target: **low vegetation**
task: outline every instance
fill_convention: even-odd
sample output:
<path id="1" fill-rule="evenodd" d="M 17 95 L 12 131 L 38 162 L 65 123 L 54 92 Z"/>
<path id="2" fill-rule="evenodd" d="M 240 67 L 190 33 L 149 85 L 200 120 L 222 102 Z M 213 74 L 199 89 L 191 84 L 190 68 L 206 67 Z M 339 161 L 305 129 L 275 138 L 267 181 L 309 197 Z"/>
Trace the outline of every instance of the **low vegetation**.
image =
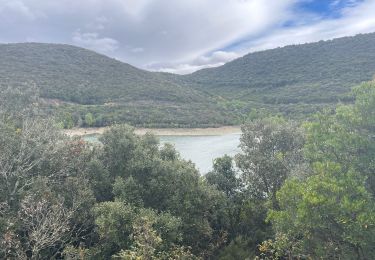
<path id="1" fill-rule="evenodd" d="M 61 133 L 54 120 L 47 119 L 37 106 L 38 97 L 13 88 L 0 93 L 0 259 L 224 259 L 375 259 L 373 247 L 375 240 L 375 113 L 375 82 L 368 82 L 353 90 L 353 104 L 341 105 L 317 114 L 312 121 L 305 123 L 292 122 L 279 117 L 256 119 L 244 125 L 241 140 L 241 152 L 233 158 L 226 156 L 215 160 L 213 171 L 202 177 L 192 163 L 182 159 L 171 145 L 161 146 L 156 138 L 150 135 L 136 136 L 132 127 L 124 125 L 114 126 L 101 137 L 101 145 L 87 143 L 78 138 L 69 138 Z"/>

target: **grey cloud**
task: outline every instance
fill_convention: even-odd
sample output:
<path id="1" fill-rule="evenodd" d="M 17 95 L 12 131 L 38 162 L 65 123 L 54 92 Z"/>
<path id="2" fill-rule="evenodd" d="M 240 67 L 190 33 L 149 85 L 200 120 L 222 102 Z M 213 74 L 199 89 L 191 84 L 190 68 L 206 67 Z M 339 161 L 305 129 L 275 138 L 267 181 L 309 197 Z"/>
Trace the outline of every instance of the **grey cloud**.
<path id="1" fill-rule="evenodd" d="M 241 45 L 236 46 L 236 49 L 231 51 L 237 55 L 241 56 L 251 52 L 264 50 L 293 44 L 297 44 L 313 42 L 321 40 L 326 40 L 346 36 L 351 36 L 360 33 L 364 33 L 375 32 L 375 0 L 367 0 L 355 5 L 348 5 L 348 7 L 342 10 L 342 16 L 336 19 L 322 20 L 308 13 L 304 14 L 302 13 L 296 14 L 290 18 L 294 19 L 296 26 L 287 28 L 276 28 L 268 32 L 265 36 L 256 38 L 252 37 L 246 41 L 244 40 Z M 179 73 L 183 74 L 192 72 L 198 69 L 218 66 L 223 64 L 213 62 L 208 59 L 203 58 L 201 63 L 198 64 L 195 59 L 181 64 L 168 64 L 160 66 L 160 70 L 168 72 Z"/>
<path id="2" fill-rule="evenodd" d="M 19 14 L 12 20 L 14 31 L 10 32 L 11 23 L 5 24 L 0 24 L 0 40 L 4 42 L 21 42 L 30 39 L 43 42 L 59 42 L 79 45 L 120 58 L 122 60 L 141 67 L 151 63 L 182 62 L 206 55 L 227 45 L 246 35 L 259 33 L 273 26 L 285 18 L 286 10 L 291 7 L 295 0 L 280 0 L 271 5 L 263 0 L 181 0 L 177 1 L 163 0 L 52 0 L 16 0 L 34 13 L 39 13 L 45 15 L 36 16 L 32 22 L 23 20 Z M 0 19 L 10 18 L 8 14 L 0 12 Z M 0 6 L 4 5 L 4 0 L 0 0 Z"/>
<path id="3" fill-rule="evenodd" d="M 7 19 L 3 19 L 3 22 L 13 22 L 19 19 L 20 20 L 25 20 L 30 21 L 35 20 L 38 16 L 38 14 L 33 12 L 23 1 L 13 0 L 3 0 L 1 1 L 0 2 L 0 17 L 4 18 L 8 18 Z"/>
<path id="4" fill-rule="evenodd" d="M 110 53 L 114 51 L 118 48 L 118 41 L 114 39 L 106 37 L 99 37 L 98 33 L 81 33 L 80 31 L 76 31 L 78 32 L 75 32 L 72 39 L 75 44 L 91 49 L 92 49 L 105 53 Z"/>
<path id="5" fill-rule="evenodd" d="M 144 49 L 140 47 L 136 47 L 136 48 L 131 49 L 131 52 L 135 53 L 139 53 L 144 52 Z"/>
<path id="6" fill-rule="evenodd" d="M 375 9 L 373 0 L 368 0 L 356 6 L 343 11 L 343 17 L 337 20 L 322 21 L 310 14 L 298 14 L 293 7 L 297 0 L 280 0 L 276 1 L 252 0 L 181 0 L 177 1 L 163 0 L 20 0 L 0 0 L 0 42 L 16 42 L 33 41 L 74 44 L 103 53 L 142 68 L 187 73 L 200 68 L 218 66 L 246 52 L 288 44 L 312 41 L 374 30 L 373 22 Z M 281 27 L 284 21 L 295 20 L 295 26 L 287 29 Z M 243 43 L 228 51 L 227 47 L 239 41 Z"/>

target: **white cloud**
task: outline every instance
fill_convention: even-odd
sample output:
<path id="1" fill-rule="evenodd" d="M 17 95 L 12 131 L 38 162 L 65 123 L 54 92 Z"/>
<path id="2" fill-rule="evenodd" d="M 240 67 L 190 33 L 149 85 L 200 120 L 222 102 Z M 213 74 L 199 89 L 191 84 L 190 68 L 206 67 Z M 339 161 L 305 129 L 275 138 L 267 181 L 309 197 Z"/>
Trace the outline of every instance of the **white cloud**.
<path id="1" fill-rule="evenodd" d="M 217 64 L 215 63 L 225 63 L 239 57 L 239 55 L 238 54 L 234 52 L 216 51 L 217 52 L 213 52 L 210 56 L 203 56 L 199 57 L 193 61 L 193 64 L 196 65 Z"/>
<path id="2" fill-rule="evenodd" d="M 218 66 L 248 52 L 292 44 L 327 39 L 364 32 L 375 31 L 375 0 L 366 0 L 355 5 L 349 3 L 339 19 L 324 20 L 318 15 L 294 9 L 296 4 L 302 0 L 280 0 L 276 1 L 254 0 L 180 0 L 176 1 L 164 0 L 20 0 L 0 0 L 0 42 L 21 42 L 31 39 L 35 41 L 74 44 L 101 52 L 139 67 L 155 70 L 164 70 L 182 73 L 190 72 L 200 68 Z M 293 21 L 292 26 L 284 29 L 281 25 L 288 21 Z M 336 6 L 341 5 L 337 1 Z"/>
<path id="3" fill-rule="evenodd" d="M 340 18 L 322 20 L 316 15 L 300 13 L 294 15 L 289 18 L 294 21 L 295 26 L 286 28 L 276 27 L 269 31 L 262 37 L 249 37 L 240 44 L 233 48 L 231 52 L 238 56 L 242 56 L 250 52 L 259 51 L 294 44 L 299 44 L 319 41 L 320 40 L 327 40 L 347 36 L 352 36 L 361 33 L 366 33 L 375 32 L 375 0 L 369 0 L 354 4 L 355 0 L 347 3 L 347 7 L 342 10 Z M 183 74 L 189 73 L 203 68 L 220 66 L 222 63 L 211 62 L 207 60 L 206 64 L 197 64 L 196 59 L 178 64 L 169 64 L 162 66 L 152 66 L 149 68 L 169 72 Z"/>
<path id="4" fill-rule="evenodd" d="M 119 43 L 113 55 L 129 63 L 142 67 L 146 64 L 171 62 L 176 63 L 194 59 L 220 49 L 247 35 L 255 35 L 263 32 L 281 22 L 289 15 L 289 9 L 296 0 L 279 0 L 272 3 L 262 0 L 182 0 L 176 1 L 162 0 L 22 0 L 16 0 L 26 4 L 30 10 L 47 14 L 43 19 L 37 19 L 32 23 L 25 23 L 18 19 L 15 33 L 9 31 L 9 24 L 0 24 L 1 40 L 6 41 L 25 41 L 28 37 L 44 42 L 57 42 L 70 43 L 97 50 L 103 50 L 113 49 L 114 43 L 109 39 L 115 39 Z M 81 28 L 81 32 L 71 37 L 77 28 Z M 97 17 L 106 17 L 105 21 L 97 21 Z M 0 20 L 8 15 L 0 14 Z M 129 49 L 125 46 L 135 46 Z"/>
<path id="5" fill-rule="evenodd" d="M 75 32 L 72 39 L 75 44 L 86 47 L 87 48 L 95 50 L 99 52 L 108 53 L 110 53 L 114 51 L 118 48 L 118 41 L 114 39 L 105 37 L 101 38 L 98 37 L 100 36 L 96 33 L 81 33 L 80 31 L 76 31 L 78 32 Z"/>
<path id="6" fill-rule="evenodd" d="M 145 68 L 153 70 L 164 72 L 183 74 L 188 74 L 200 69 L 206 68 L 210 68 L 220 66 L 241 56 L 234 52 L 216 51 L 209 55 L 204 55 L 197 58 L 193 60 L 188 63 L 178 63 L 172 64 L 174 63 L 158 64 L 150 64 Z"/>
<path id="7" fill-rule="evenodd" d="M 239 46 L 237 51 L 243 54 L 254 51 L 262 50 L 289 45 L 294 44 L 307 43 L 322 40 L 327 40 L 347 36 L 352 36 L 361 33 L 366 33 L 375 32 L 375 0 L 369 0 L 352 7 L 348 7 L 342 10 L 342 16 L 339 18 L 326 20 L 319 20 L 313 23 L 303 25 L 290 28 L 280 28 L 272 31 L 266 36 L 255 40 L 251 40 Z"/>

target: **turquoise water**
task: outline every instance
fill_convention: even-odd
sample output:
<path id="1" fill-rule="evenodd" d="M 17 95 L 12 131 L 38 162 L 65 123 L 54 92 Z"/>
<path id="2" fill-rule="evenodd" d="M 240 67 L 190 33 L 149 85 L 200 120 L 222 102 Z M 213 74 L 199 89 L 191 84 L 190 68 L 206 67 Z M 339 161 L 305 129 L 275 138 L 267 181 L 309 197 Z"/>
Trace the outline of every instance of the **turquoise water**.
<path id="1" fill-rule="evenodd" d="M 159 136 L 160 141 L 163 145 L 163 143 L 169 143 L 173 144 L 178 152 L 180 153 L 181 157 L 187 160 L 191 160 L 196 166 L 202 174 L 204 174 L 211 170 L 213 161 L 215 158 L 220 157 L 226 154 L 232 156 L 233 156 L 239 152 L 239 147 L 238 149 L 240 134 L 226 134 L 228 135 L 210 136 Z M 85 140 L 92 142 L 98 142 L 98 136 L 93 135 L 89 135 L 84 137 Z"/>

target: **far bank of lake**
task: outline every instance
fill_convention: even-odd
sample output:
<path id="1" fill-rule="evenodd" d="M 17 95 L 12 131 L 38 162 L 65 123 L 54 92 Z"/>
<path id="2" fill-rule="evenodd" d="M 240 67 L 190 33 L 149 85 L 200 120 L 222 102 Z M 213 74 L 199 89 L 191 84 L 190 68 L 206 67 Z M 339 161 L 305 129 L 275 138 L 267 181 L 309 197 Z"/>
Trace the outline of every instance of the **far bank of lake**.
<path id="1" fill-rule="evenodd" d="M 151 133 L 158 136 L 211 136 L 220 135 L 241 133 L 240 126 L 221 126 L 223 127 L 211 128 L 135 128 L 135 134 L 143 135 L 147 133 Z M 75 128 L 64 130 L 65 133 L 70 136 L 79 136 L 99 134 L 103 134 L 110 127 L 100 127 L 98 128 Z"/>

